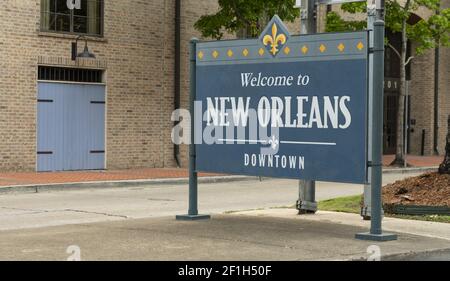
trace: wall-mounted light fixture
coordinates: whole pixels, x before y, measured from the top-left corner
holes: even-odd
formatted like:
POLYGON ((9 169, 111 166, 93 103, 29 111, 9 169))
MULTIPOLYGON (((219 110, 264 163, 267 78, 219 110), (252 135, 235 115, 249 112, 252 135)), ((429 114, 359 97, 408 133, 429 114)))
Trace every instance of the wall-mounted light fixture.
POLYGON ((94 59, 97 57, 92 53, 90 53, 88 47, 87 42, 87 38, 84 36, 78 36, 75 42, 72 43, 72 60, 75 61, 77 57, 84 58, 94 59), (80 39, 84 39, 85 41, 85 45, 84 49, 82 53, 78 53, 78 42, 80 39))

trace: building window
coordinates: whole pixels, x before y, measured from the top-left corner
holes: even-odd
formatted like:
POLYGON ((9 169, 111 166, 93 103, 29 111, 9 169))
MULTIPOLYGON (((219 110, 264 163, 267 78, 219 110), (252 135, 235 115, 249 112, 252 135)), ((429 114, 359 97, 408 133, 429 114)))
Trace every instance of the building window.
POLYGON ((71 10, 68 6, 68 0, 41 0, 41 30, 44 31, 58 32, 80 34, 98 36, 102 36, 103 32, 103 0, 80 0, 80 9, 75 8, 71 10))

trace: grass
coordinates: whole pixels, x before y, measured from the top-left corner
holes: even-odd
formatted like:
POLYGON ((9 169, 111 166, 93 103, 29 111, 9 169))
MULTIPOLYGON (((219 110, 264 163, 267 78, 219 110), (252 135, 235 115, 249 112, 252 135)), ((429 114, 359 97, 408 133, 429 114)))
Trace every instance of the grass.
POLYGON ((355 213, 359 214, 360 213, 361 205, 361 201, 362 197, 359 195, 355 195, 357 196, 341 197, 339 198, 322 201, 321 200, 318 204, 318 210, 329 211, 341 212, 350 213, 355 213))
POLYGON ((417 220, 426 221, 437 222, 446 223, 450 223, 450 216, 442 215, 429 215, 419 216, 403 215, 399 215, 387 214, 388 218, 389 217, 404 219, 417 220))
MULTIPOLYGON (((339 198, 322 201, 318 203, 318 209, 320 210, 329 211, 350 213, 354 213, 359 214, 360 212, 362 196, 358 195, 357 196, 341 197, 339 198)), ((384 214, 388 217, 392 217, 395 218, 415 220, 428 221, 446 223, 450 223, 450 216, 430 215, 420 216, 402 215, 384 214)))

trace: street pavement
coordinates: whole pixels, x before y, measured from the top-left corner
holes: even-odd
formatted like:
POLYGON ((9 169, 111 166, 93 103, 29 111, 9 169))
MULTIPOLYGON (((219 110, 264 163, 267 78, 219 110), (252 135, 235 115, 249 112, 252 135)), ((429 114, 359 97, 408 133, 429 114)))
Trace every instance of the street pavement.
MULTIPOLYGON (((371 259, 402 260, 407 259, 448 260, 450 244, 448 224, 441 224, 393 219, 386 219, 387 228, 391 231, 399 232, 399 241, 379 243, 353 239, 356 233, 368 231, 369 223, 362 221, 359 215, 323 212, 310 216, 298 216, 295 209, 279 208, 283 206, 292 206, 296 199, 298 182, 290 180, 267 179, 260 181, 248 181, 208 184, 200 184, 200 211, 213 215, 211 220, 192 222, 175 221, 174 215, 186 213, 187 207, 187 185, 159 185, 119 188, 90 189, 36 193, 12 193, 0 195, 0 260, 64 260, 78 258, 82 260, 301 260, 364 260, 371 259)), ((362 194, 363 186, 331 183, 317 183, 317 199, 322 200, 342 196, 362 194)), ((415 174, 389 174, 384 176, 385 184, 415 174)))
MULTIPOLYGON (((170 216, 186 213, 188 208, 188 185, 152 185, 135 187, 89 189, 35 193, 16 193, 0 195, 0 230, 7 230, 95 222, 170 216)), ((287 206, 294 206, 298 196, 298 181, 294 180, 265 179, 261 181, 256 180, 233 182, 199 184, 199 211, 211 214, 219 214, 225 212, 287 206)), ((356 185, 318 182, 317 186, 316 199, 321 200, 350 195, 362 194, 364 188, 360 185, 356 185)), ((383 176, 385 184, 415 174, 388 174, 383 176)))
POLYGON ((318 222, 299 218, 246 216, 238 214, 214 215, 211 220, 189 222, 177 221, 172 217, 153 218, 96 223, 92 224, 65 225, 45 228, 5 231, 0 231, 0 260, 50 260, 63 261, 74 257, 85 261, 108 260, 155 260, 162 261, 166 260, 189 261, 206 260, 231 261, 262 260, 275 261, 320 260, 378 260, 388 259, 393 255, 400 259, 407 253, 411 259, 419 255, 432 256, 437 254, 429 251, 449 248, 450 244, 448 240, 405 234, 399 234, 399 240, 381 243, 354 239, 355 233, 367 231, 367 228, 329 222, 318 222))

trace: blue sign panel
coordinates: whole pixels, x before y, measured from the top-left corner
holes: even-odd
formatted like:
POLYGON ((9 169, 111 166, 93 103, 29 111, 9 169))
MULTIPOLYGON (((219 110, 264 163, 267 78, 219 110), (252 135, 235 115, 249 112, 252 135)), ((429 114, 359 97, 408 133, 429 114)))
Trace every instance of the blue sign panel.
POLYGON ((290 36, 281 21, 275 16, 259 39, 207 42, 197 43, 196 92, 196 111, 202 114, 202 126, 196 129, 196 171, 338 182, 367 183, 367 105, 368 33, 362 32, 290 36))

